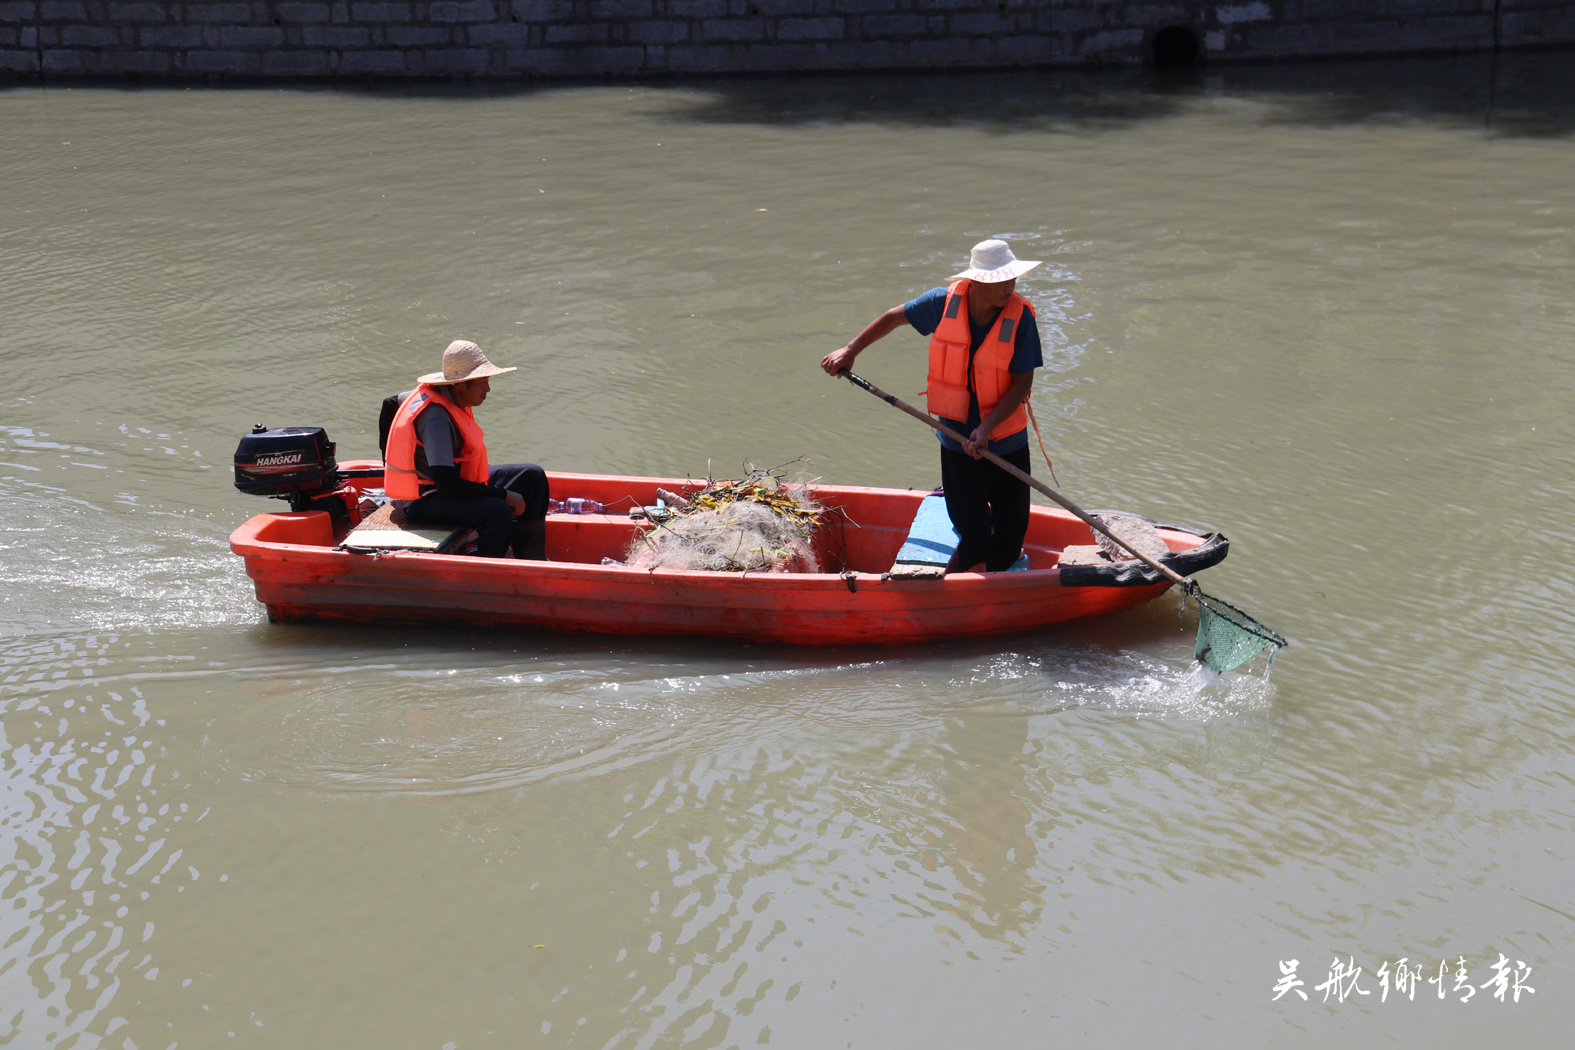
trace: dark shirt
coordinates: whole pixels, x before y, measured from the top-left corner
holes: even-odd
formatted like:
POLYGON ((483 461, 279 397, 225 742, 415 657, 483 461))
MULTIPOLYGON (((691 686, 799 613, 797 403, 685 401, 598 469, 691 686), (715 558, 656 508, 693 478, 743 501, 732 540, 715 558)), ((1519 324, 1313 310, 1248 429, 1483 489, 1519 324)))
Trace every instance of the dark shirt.
MULTIPOLYGON (((1018 327, 1014 337, 1013 356, 1008 370, 1012 375, 1021 375, 1043 366, 1042 348, 1035 318, 1031 312, 1025 311, 1023 321, 1018 327)), ((904 304, 904 313, 909 324, 924 336, 932 335, 943 317, 948 287, 940 285, 904 304)), ((970 418, 966 422, 939 416, 952 429, 968 435, 983 421, 976 394, 970 389, 970 418)), ((1027 445, 1027 432, 1025 428, 989 442, 989 450, 1000 454, 1015 452, 1027 445)), ((970 361, 995 323, 995 316, 982 326, 974 324, 970 314, 969 323, 971 336, 970 361)), ((937 435, 943 447, 959 452, 963 451, 960 444, 942 435, 937 435)))
POLYGON ((416 418, 415 425, 418 442, 416 453, 416 467, 420 473, 425 474, 430 466, 457 467, 457 455, 463 450, 463 441, 447 410, 439 403, 433 402, 430 407, 423 409, 416 418))

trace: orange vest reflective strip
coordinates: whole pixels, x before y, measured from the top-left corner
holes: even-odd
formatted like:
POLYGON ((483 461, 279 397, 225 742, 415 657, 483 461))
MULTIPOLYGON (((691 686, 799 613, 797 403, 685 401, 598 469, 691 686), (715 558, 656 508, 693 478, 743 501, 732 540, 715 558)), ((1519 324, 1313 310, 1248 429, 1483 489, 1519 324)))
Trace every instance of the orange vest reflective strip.
POLYGON ((422 384, 400 405, 390 426, 385 458, 384 490, 391 499, 414 500, 420 497, 420 482, 431 480, 418 474, 414 456, 419 442, 415 427, 417 416, 434 402, 446 409, 459 434, 462 446, 457 452, 456 465, 462 478, 482 484, 487 484, 489 468, 483 432, 474 419, 471 409, 459 407, 431 385, 422 384))
MULTIPOLYGON (((964 279, 949 286, 947 301, 941 321, 932 335, 929 350, 927 404, 932 414, 964 422, 970 417, 969 353, 972 340, 966 298, 971 282, 964 279)), ((1033 318, 1032 304, 1014 292, 973 357, 972 389, 977 394, 981 419, 998 404, 1014 379, 1010 371, 1017 332, 1025 314, 1033 318)), ((1016 433, 1027 426, 1026 411, 1021 404, 990 433, 993 440, 1016 433)))

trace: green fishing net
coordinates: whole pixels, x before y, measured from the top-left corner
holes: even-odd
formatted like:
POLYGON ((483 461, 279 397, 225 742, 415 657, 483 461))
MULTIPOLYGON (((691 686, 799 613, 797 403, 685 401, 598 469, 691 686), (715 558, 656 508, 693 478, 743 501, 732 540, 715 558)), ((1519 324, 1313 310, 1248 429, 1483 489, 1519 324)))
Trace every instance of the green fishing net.
POLYGON ((1195 657, 1216 672, 1221 673, 1237 668, 1265 649, 1277 650, 1287 644, 1286 639, 1234 606, 1204 593, 1193 583, 1187 593, 1199 603, 1200 615, 1195 645, 1195 657))

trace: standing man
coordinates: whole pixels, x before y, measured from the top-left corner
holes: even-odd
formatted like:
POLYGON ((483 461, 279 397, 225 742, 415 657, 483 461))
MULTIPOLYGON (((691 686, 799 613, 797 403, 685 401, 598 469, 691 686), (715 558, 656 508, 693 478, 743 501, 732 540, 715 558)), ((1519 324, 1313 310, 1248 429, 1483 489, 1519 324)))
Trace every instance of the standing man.
POLYGON ((517 370, 493 365, 476 343, 457 339, 444 350, 442 372, 420 376, 416 390, 403 397, 389 429, 385 459, 385 492, 392 499, 413 500, 403 511, 412 523, 476 528, 476 555, 498 558, 511 548, 516 558, 544 561, 549 486, 543 469, 533 464, 508 464, 490 468, 482 429, 474 420, 473 409, 487 400, 491 377, 517 370))
POLYGON ((1027 473, 1030 467, 1024 403, 1030 395, 1034 370, 1043 365, 1041 346, 1032 304, 1015 293, 1016 280, 1041 262, 1017 260, 1006 241, 991 238, 973 246, 969 268, 951 279, 953 284, 935 288, 880 315, 845 346, 823 357, 821 367, 833 377, 850 368, 859 354, 870 345, 906 323, 930 338, 927 397, 930 412, 968 439, 962 444, 940 435, 942 480, 949 517, 960 538, 945 571, 1007 571, 1019 558, 1029 519, 1029 487, 979 455, 984 447, 1027 473))

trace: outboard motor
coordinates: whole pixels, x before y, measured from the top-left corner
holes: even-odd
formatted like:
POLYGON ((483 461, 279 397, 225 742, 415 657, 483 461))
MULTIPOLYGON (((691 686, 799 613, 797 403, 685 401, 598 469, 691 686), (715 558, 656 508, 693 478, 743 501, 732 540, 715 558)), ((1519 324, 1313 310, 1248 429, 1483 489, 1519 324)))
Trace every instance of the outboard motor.
POLYGON ((289 501, 291 511, 323 510, 332 514, 336 527, 358 524, 360 519, 359 501, 356 493, 345 486, 335 458, 335 445, 321 427, 302 427, 270 428, 258 423, 250 433, 241 439, 234 456, 234 484, 239 491, 289 501))

